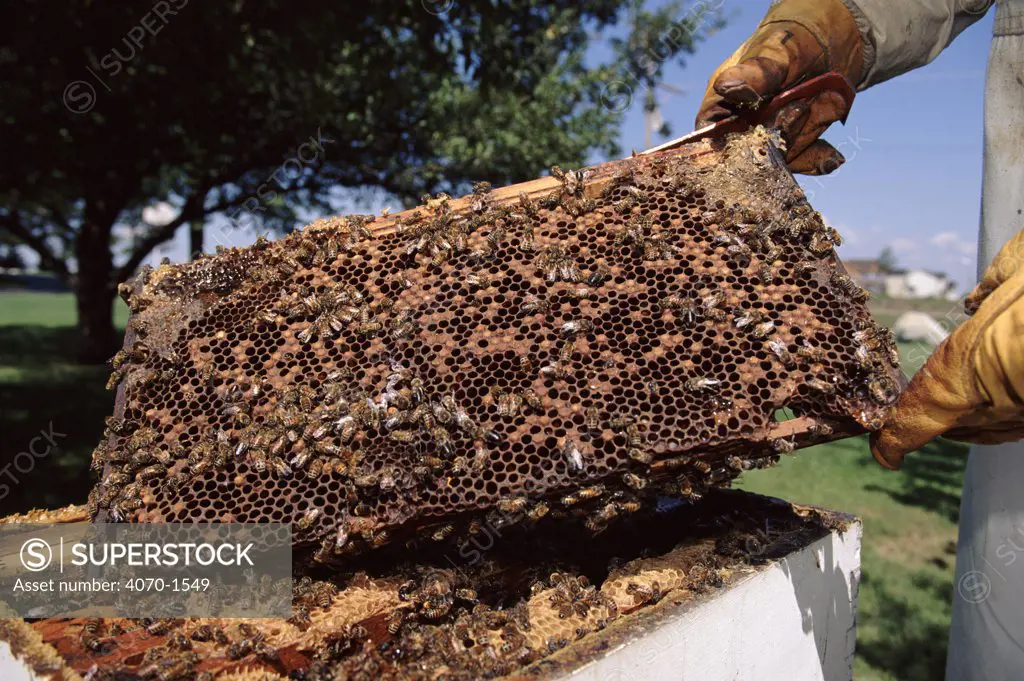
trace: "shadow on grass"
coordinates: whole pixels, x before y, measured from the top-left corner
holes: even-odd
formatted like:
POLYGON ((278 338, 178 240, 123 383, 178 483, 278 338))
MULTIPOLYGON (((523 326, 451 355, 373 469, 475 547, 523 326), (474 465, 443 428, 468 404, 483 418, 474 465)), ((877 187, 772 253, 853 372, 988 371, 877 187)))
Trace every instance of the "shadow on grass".
POLYGON ((114 395, 104 389, 109 369, 102 366, 79 366, 74 364, 76 348, 75 329, 70 327, 0 326, 0 470, 6 470, 0 476, 0 516, 33 508, 56 507, 85 501, 93 480, 88 468, 92 450, 98 442, 104 428, 104 418, 112 412, 114 395), (56 447, 51 447, 46 439, 33 439, 51 431, 56 447), (41 456, 21 455, 31 448, 41 456))
POLYGON ((870 666, 902 681, 929 681, 944 678, 950 613, 949 604, 952 595, 952 580, 918 571, 911 579, 909 586, 900 585, 892 586, 884 575, 868 574, 865 570, 861 580, 861 594, 867 589, 871 590, 870 621, 875 630, 870 642, 858 641, 856 654, 870 666), (926 602, 942 602, 944 610, 931 617, 921 616, 926 602))
MULTIPOLYGON (((932 442, 906 458, 900 471, 901 487, 896 490, 870 484, 866 489, 883 492, 890 495, 897 502, 934 512, 958 524, 962 482, 969 446, 964 444, 946 440, 932 442)), ((873 460, 865 459, 864 465, 877 465, 873 460)))

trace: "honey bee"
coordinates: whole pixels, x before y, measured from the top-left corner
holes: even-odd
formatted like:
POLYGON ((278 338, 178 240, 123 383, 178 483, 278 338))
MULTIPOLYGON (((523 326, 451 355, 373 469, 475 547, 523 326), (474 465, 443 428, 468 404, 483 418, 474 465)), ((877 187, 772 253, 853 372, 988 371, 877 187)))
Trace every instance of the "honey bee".
POLYGON ((774 284, 778 278, 778 275, 774 268, 769 263, 762 263, 758 268, 758 277, 762 284, 769 285, 774 284))
POLYGON ((695 376, 688 379, 685 383, 686 389, 692 392, 700 393, 709 391, 717 388, 722 382, 722 380, 698 376, 695 376))
POLYGON ((564 443, 562 448, 561 455, 566 461, 569 472, 578 472, 583 470, 584 466, 584 458, 583 453, 578 442, 568 437, 564 443))
POLYGON ((647 484, 647 480, 631 472, 627 472, 623 474, 622 479, 625 484, 632 489, 639 491, 645 488, 647 484))
POLYGON ((796 362, 792 355, 787 348, 785 343, 776 337, 767 342, 768 348, 783 365, 786 369, 791 370, 796 369, 796 362))
POLYGON ((541 368, 540 373, 544 376, 557 380, 561 380, 567 378, 571 372, 568 363, 558 360, 541 368))
POLYGON ((870 370, 873 366, 875 362, 871 354, 871 350, 867 344, 859 344, 854 354, 854 358, 859 367, 866 370, 870 370))
POLYGON ((564 323, 560 329, 563 336, 567 338, 572 338, 578 335, 590 333, 594 327, 593 322, 588 319, 581 319, 577 320, 571 320, 564 323))
POLYGON ((727 312, 719 308, 709 308, 704 311, 704 317, 708 320, 714 322, 724 322, 728 320, 729 316, 727 312))
POLYGON ((832 426, 826 423, 820 422, 815 422, 808 428, 808 432, 817 436, 828 436, 833 434, 834 430, 832 426))
POLYGON ((836 386, 832 383, 812 376, 805 379, 805 384, 811 389, 817 392, 827 395, 833 395, 836 391, 836 386))
POLYGON ((662 260, 672 258, 676 252, 676 248, 669 243, 665 235, 657 234, 645 238, 642 245, 642 258, 645 260, 662 260))
POLYGON ((509 514, 514 514, 523 510, 529 503, 527 498, 522 496, 514 497, 503 498, 498 501, 497 507, 501 512, 509 514))
POLYGON ((611 270, 601 262, 595 269, 586 279, 586 283, 592 286, 602 286, 607 280, 611 279, 612 275, 611 270))
POLYGON ((597 498, 604 494, 605 490, 604 485, 599 484, 585 487, 577 491, 576 495, 580 501, 585 501, 597 498))
POLYGON ((743 329, 749 326, 758 324, 764 321, 765 315, 761 310, 747 310, 745 311, 739 312, 733 317, 733 322, 737 329, 743 329))
POLYGON ((861 287, 851 278, 838 272, 833 272, 830 277, 831 284, 842 293, 854 302, 861 303, 867 301, 870 297, 870 293, 861 287))
POLYGON ((533 390, 528 388, 523 391, 521 395, 524 404, 530 409, 535 412, 542 412, 543 404, 541 399, 533 390))
POLYGON ((726 460, 728 467, 736 471, 742 471, 747 470, 747 466, 745 462, 739 457, 734 455, 730 455, 726 460))
POLYGON ((305 531, 310 529, 322 515, 322 511, 317 508, 312 508, 306 510, 296 524, 297 529, 300 531, 305 531))
POLYGON ((564 341, 558 352, 558 361, 564 364, 568 364, 572 362, 575 351, 576 345, 574 340, 571 339, 564 341))
POLYGON ((892 404, 897 398, 899 394, 899 390, 895 383, 889 378, 885 376, 881 376, 875 378, 868 382, 868 390, 871 397, 874 401, 880 405, 885 406, 892 404))
POLYGON ((228 659, 233 660, 239 660, 247 656, 253 652, 255 645, 255 640, 248 638, 244 638, 229 645, 226 652, 228 659))
POLYGON ((637 424, 631 423, 625 427, 625 433, 628 447, 639 447, 643 445, 645 441, 637 424))
POLYGON ((185 656, 173 657, 161 660, 153 678, 157 681, 176 681, 180 679, 188 677, 193 671, 198 658, 195 653, 191 653, 185 656))
POLYGON ((569 252, 563 246, 547 246, 538 251, 535 261, 537 268, 549 283, 564 281, 572 283, 579 283, 582 278, 579 268, 569 252))
POLYGON ((605 505, 594 514, 588 517, 584 524, 587 529, 592 532, 598 532, 602 530, 613 520, 619 515, 619 508, 616 503, 612 502, 605 505))
POLYGON ((182 633, 178 632, 169 636, 168 645, 183 651, 192 650, 192 644, 189 638, 185 637, 182 633))
POLYGON ((684 305, 677 310, 677 322, 688 326, 692 326, 698 323, 704 316, 703 310, 697 306, 691 305, 684 305))
POLYGON ((627 451, 628 456, 632 459, 644 464, 650 464, 653 460, 653 455, 650 451, 636 447, 630 447, 627 451))
POLYGON ((399 633, 409 611, 409 608, 396 608, 386 617, 388 633, 394 636, 399 633))
POLYGON ((522 313, 526 315, 530 315, 538 313, 547 315, 546 314, 550 311, 551 303, 545 299, 541 299, 536 296, 530 295, 524 299, 521 308, 522 313))
POLYGON ((627 584, 626 591, 637 599, 639 605, 647 605, 659 602, 665 595, 657 581, 653 581, 648 585, 633 583, 627 584))
POLYGON ((616 416, 609 421, 609 426, 616 431, 623 431, 635 421, 630 417, 616 416))
POLYGON ((600 430, 600 413, 598 409, 594 407, 589 407, 584 410, 584 427, 590 431, 596 431, 600 430))
POLYGON ((727 247, 726 251, 726 255, 742 267, 749 265, 752 255, 750 247, 743 243, 735 243, 727 247))
POLYGON ((591 291, 586 288, 577 288, 566 291, 566 297, 571 301, 577 301, 588 300, 591 296, 591 291))
POLYGON ((811 275, 817 271, 817 268, 814 264, 806 262, 798 262, 794 267, 794 272, 798 277, 803 277, 811 275))
POLYGON ((198 642, 207 642, 213 640, 214 636, 213 629, 210 625, 201 625, 191 633, 191 639, 198 642))
POLYGON ((344 443, 351 442, 357 432, 358 428, 355 418, 351 415, 347 415, 334 422, 333 426, 336 433, 338 433, 340 440, 344 443))
POLYGON ((383 530, 377 531, 369 531, 365 532, 363 537, 369 544, 373 548, 379 548, 390 542, 391 538, 387 531, 383 530))
POLYGON ((357 335, 365 337, 372 336, 383 330, 384 326, 379 320, 373 320, 368 322, 359 323, 353 326, 353 330, 357 335))
POLYGON ((820 232, 813 234, 808 245, 808 249, 813 256, 820 257, 826 257, 831 254, 836 246, 840 245, 841 241, 837 239, 838 233, 833 230, 820 232))
POLYGON ((127 419, 108 416, 105 420, 106 429, 116 435, 123 436, 128 435, 141 427, 141 423, 132 419, 127 419))
POLYGON ((389 433, 389 437, 396 442, 404 444, 414 442, 416 438, 415 432, 411 430, 394 430, 389 433))
POLYGON ((466 276, 466 282, 469 286, 470 290, 474 292, 480 290, 489 288, 492 284, 491 280, 476 274, 470 274, 466 276))
POLYGON ((440 542, 446 540, 454 531, 455 527, 449 523, 438 528, 431 534, 431 538, 433 541, 440 542))
POLYGON ((792 453, 795 449, 795 445, 792 440, 783 438, 775 438, 768 441, 773 450, 778 453, 787 454, 792 453))
POLYGON ((591 171, 583 169, 566 171, 562 170, 559 166, 556 165, 551 167, 551 175, 560 181, 566 194, 578 197, 584 194, 586 180, 589 176, 591 171))
POLYGON ((518 415, 523 403, 523 399, 520 393, 513 391, 501 391, 502 393, 497 401, 498 411, 498 415, 503 416, 514 417, 518 415))
POLYGON ((756 325, 751 332, 752 337, 758 340, 763 340, 775 332, 775 326, 774 321, 769 320, 756 325))
POLYGON ((799 357, 810 362, 823 362, 826 357, 826 352, 821 348, 812 344, 806 339, 801 339, 801 343, 798 347, 796 353, 799 357))
POLYGON ((550 507, 541 501, 531 508, 527 513, 527 519, 531 522, 536 522, 545 516, 550 512, 550 507))
POLYGON ((155 464, 141 470, 137 473, 136 478, 139 482, 143 482, 165 476, 167 472, 167 467, 161 464, 155 464))
POLYGON ((704 295, 701 299, 701 305, 706 310, 720 307, 725 301, 725 293, 721 290, 716 290, 704 295))
POLYGON ((297 385, 290 388, 282 394, 280 402, 281 406, 298 406, 302 412, 311 412, 317 398, 316 391, 304 385, 297 385))
POLYGON ((615 502, 618 510, 621 512, 630 513, 638 512, 642 508, 642 504, 637 499, 626 499, 615 502))
POLYGON ((80 642, 83 648, 93 653, 102 654, 106 653, 106 642, 99 637, 102 632, 102 626, 100 620, 89 620, 83 627, 80 636, 80 642))
POLYGON ((171 622, 166 619, 152 619, 144 618, 142 621, 144 627, 148 635, 153 636, 160 636, 166 634, 170 630, 171 622))

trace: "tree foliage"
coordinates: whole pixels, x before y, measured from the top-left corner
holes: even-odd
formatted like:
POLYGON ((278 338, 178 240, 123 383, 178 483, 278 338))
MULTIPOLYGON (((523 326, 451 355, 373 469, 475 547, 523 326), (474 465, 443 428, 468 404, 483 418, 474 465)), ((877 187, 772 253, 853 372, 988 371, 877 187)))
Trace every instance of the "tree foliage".
POLYGON ((109 356, 115 341, 110 308, 117 284, 130 276, 146 256, 184 225, 198 226, 218 215, 257 220, 264 229, 291 229, 297 209, 326 213, 337 188, 379 188, 405 200, 433 191, 458 191, 473 179, 504 183, 530 178, 551 164, 579 165, 592 153, 613 154, 622 107, 608 106, 608 83, 632 75, 639 89, 656 83, 666 62, 693 50, 714 9, 670 8, 646 14, 637 0, 456 2, 452 0, 355 3, 282 1, 207 3, 185 0, 118 2, 20 0, 0 30, 0 229, 37 253, 43 266, 67 280, 77 295, 82 358, 93 362, 109 356), (584 54, 599 29, 611 30, 628 10, 644 31, 616 42, 608 63, 589 64, 584 54), (142 226, 142 234, 123 257, 114 257, 116 225, 142 226), (156 201, 170 202, 178 215, 164 224, 147 224, 142 209, 156 201))

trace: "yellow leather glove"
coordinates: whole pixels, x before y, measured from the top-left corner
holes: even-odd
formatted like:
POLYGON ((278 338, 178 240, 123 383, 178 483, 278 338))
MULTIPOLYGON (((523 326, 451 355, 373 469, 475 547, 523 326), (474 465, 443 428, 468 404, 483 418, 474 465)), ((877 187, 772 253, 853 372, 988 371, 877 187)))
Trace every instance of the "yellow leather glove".
POLYGON ((905 455, 941 435, 966 442, 995 444, 1024 438, 1024 234, 1023 230, 1002 249, 966 302, 968 312, 974 311, 974 316, 958 328, 940 345, 913 379, 888 414, 885 426, 871 437, 872 454, 883 466, 894 469, 900 466, 905 455))
MULTIPOLYGON (((775 95, 809 78, 830 71, 842 72, 855 86, 859 83, 863 66, 863 43, 853 16, 841 0, 782 0, 772 6, 752 36, 712 74, 696 120, 698 128, 731 115, 737 108, 758 106, 775 95)), ((807 101, 794 102, 778 111, 768 126, 779 128, 787 144, 786 159, 792 171, 812 175, 826 174, 838 168, 844 160, 840 152, 819 137, 835 121, 845 119, 848 110, 841 97, 834 93, 822 93, 807 101)))

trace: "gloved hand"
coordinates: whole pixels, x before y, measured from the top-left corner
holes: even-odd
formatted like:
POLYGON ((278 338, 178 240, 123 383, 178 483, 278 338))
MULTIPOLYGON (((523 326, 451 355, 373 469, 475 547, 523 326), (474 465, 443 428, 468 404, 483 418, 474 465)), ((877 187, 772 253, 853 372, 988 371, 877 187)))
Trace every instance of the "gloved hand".
POLYGON ((905 455, 941 435, 966 442, 995 444, 1024 438, 1024 234, 1023 230, 1002 249, 966 302, 967 311, 975 311, 974 316, 958 328, 940 345, 913 379, 887 416, 886 426, 871 436, 872 454, 884 467, 896 469, 900 466, 905 455))
MULTIPOLYGON (((807 79, 829 71, 839 71, 855 85, 859 82, 863 65, 863 43, 853 16, 841 0, 782 0, 771 7, 754 34, 712 74, 695 123, 698 128, 731 115, 739 107, 756 107, 765 100, 807 79)), ((812 175, 826 174, 838 168, 844 160, 841 153, 819 137, 833 121, 845 119, 848 112, 843 99, 835 93, 823 93, 809 100, 792 103, 778 111, 769 125, 780 129, 787 144, 786 159, 792 171, 812 175)))

